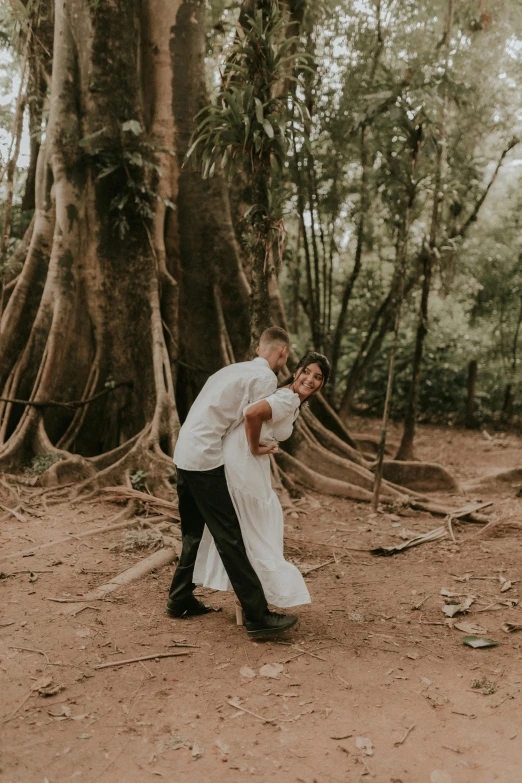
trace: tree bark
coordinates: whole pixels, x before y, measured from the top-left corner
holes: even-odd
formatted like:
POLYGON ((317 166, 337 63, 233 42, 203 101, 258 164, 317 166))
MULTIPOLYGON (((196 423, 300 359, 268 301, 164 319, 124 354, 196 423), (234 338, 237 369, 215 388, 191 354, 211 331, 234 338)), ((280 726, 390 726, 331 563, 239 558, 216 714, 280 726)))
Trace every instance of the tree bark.
POLYGON ((466 410, 466 427, 472 428, 476 425, 475 412, 475 404, 476 386, 478 366, 477 360, 470 360, 468 367, 467 389, 466 410))

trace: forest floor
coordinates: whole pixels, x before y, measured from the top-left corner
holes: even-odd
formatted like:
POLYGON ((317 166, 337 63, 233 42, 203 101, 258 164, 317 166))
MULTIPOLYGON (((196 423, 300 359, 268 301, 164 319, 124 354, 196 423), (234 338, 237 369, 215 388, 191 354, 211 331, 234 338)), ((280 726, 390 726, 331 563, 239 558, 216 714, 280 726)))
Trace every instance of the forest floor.
MULTIPOLYGON (((516 498, 517 487, 506 485, 502 491, 474 493, 446 499, 456 505, 485 498, 493 500, 492 516, 504 522, 480 535, 481 526, 466 523, 455 528, 456 544, 449 538, 414 548, 383 559, 354 549, 401 543, 403 537, 442 525, 441 517, 389 509, 375 515, 367 505, 308 493, 301 502, 299 516, 287 515, 287 536, 318 543, 289 543, 286 555, 304 570, 322 565, 306 577, 313 603, 298 609, 300 624, 283 639, 253 643, 235 623, 233 595, 200 591, 220 611, 195 620, 171 620, 163 613, 173 567, 166 566, 76 614, 48 598, 80 596, 150 554, 113 547, 126 539, 125 529, 69 541, 26 557, 5 559, 5 555, 106 523, 120 509, 113 504, 93 501, 42 507, 37 517, 24 510, 25 521, 11 517, 2 523, 0 646, 1 781, 28 783, 146 783, 150 781, 222 783, 261 781, 314 783, 521 783, 522 771, 522 634, 504 632, 503 623, 522 624, 521 581, 522 530, 508 524, 522 518, 522 498, 516 498), (476 650, 462 644, 463 631, 447 625, 441 589, 475 598, 467 615, 454 619, 480 625, 500 646, 476 650), (95 670, 101 663, 174 651, 190 654, 95 670), (63 686, 55 695, 41 696, 37 688, 53 689, 63 686), (171 645, 195 645, 185 650, 171 645)), ((418 457, 443 463, 462 483, 496 469, 520 466, 522 438, 497 434, 490 441, 480 433, 422 425, 417 438, 418 457)), ((354 428, 377 431, 376 423, 359 420, 354 428)))

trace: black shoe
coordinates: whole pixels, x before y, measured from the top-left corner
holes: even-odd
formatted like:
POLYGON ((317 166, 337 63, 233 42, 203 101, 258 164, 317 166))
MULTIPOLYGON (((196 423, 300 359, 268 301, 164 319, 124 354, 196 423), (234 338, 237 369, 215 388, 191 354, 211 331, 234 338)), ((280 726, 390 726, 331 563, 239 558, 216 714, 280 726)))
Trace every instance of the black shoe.
POLYGON ((283 632, 294 626, 298 621, 298 617, 294 615, 286 615, 268 611, 268 610, 260 621, 252 621, 246 620, 245 625, 248 636, 254 638, 268 636, 274 634, 283 632))
POLYGON ((213 611, 212 607, 208 606, 201 602, 192 595, 187 601, 174 601, 169 599, 166 611, 168 616, 175 618, 204 615, 213 611))

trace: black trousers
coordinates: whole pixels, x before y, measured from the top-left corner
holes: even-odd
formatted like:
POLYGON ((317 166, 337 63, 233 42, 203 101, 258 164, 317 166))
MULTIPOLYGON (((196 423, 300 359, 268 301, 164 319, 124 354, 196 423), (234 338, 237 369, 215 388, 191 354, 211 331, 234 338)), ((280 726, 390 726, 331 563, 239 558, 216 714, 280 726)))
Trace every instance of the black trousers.
POLYGON ((171 584, 169 599, 178 602, 186 601, 194 590, 193 573, 197 553, 206 524, 213 538, 226 571, 247 618, 252 621, 260 620, 268 607, 260 581, 247 556, 238 519, 228 489, 225 476, 224 465, 209 471, 187 471, 177 468, 177 485, 182 537, 182 553, 171 584))

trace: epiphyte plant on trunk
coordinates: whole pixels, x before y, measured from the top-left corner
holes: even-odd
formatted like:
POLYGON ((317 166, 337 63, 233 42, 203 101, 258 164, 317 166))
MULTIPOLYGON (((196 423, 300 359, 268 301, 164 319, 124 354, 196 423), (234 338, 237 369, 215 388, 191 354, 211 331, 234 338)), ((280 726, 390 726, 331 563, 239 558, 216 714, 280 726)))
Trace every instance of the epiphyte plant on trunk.
MULTIPOLYGON (((245 214, 245 245, 251 270, 251 338, 253 347, 264 329, 270 323, 268 286, 270 258, 273 245, 283 232, 281 192, 278 175, 284 168, 291 139, 291 118, 288 92, 281 89, 281 85, 299 84, 299 74, 310 67, 309 56, 300 50, 299 36, 288 35, 288 24, 277 0, 259 0, 241 19, 235 40, 228 53, 219 92, 214 103, 203 108, 196 117, 199 121, 186 157, 198 156, 203 177, 211 177, 220 166, 228 179, 239 170, 245 172, 251 183, 252 203, 245 214)), ((291 99, 302 113, 307 110, 295 94, 291 99)))
POLYGON ((164 153, 175 156, 174 150, 156 144, 147 139, 144 129, 137 119, 129 119, 121 124, 115 137, 118 143, 107 143, 108 130, 107 125, 80 140, 79 144, 97 173, 97 181, 109 176, 116 185, 115 194, 111 200, 109 210, 115 232, 122 239, 127 234, 134 219, 149 221, 154 217, 153 205, 155 200, 160 200, 169 208, 175 209, 173 202, 160 196, 157 187, 162 171, 156 157, 157 153, 164 153))

